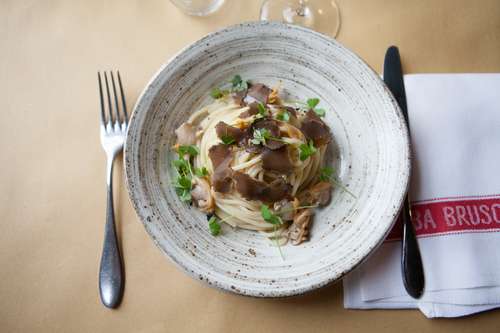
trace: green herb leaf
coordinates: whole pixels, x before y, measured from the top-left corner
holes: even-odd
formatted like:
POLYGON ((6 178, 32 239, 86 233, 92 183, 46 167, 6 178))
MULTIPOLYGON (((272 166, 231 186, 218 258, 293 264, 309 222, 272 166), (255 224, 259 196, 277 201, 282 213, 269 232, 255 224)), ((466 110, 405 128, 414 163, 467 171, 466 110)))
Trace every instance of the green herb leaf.
POLYGON ((206 167, 201 167, 203 168, 196 168, 195 171, 196 176, 200 177, 204 177, 208 175, 208 169, 207 171, 206 167))
POLYGON ((219 235, 221 230, 221 226, 217 220, 216 216, 212 216, 208 222, 209 230, 212 235, 215 236, 219 235))
POLYGON ((312 140, 310 140, 308 144, 301 144, 299 147, 300 152, 299 157, 301 161, 304 161, 309 157, 316 153, 317 149, 315 148, 312 140))
POLYGON ((188 202, 192 200, 191 194, 189 190, 182 190, 182 192, 180 194, 178 193, 179 196, 181 201, 186 202, 188 202))
POLYGON ((273 227, 274 235, 273 237, 276 243, 276 245, 278 248, 279 253, 282 260, 284 261, 285 259, 282 252, 278 237, 279 237, 278 232, 278 228, 276 224, 274 224, 273 227))
MULTIPOLYGON (((179 155, 179 159, 173 160, 172 164, 175 168, 178 174, 175 183, 173 184, 179 197, 181 201, 187 202, 191 201, 192 180, 193 174, 192 167, 190 162, 190 158, 199 154, 199 149, 194 145, 184 145, 178 147, 177 152, 179 155), (185 159, 184 157, 187 154, 189 158, 185 159)), ((198 172, 203 173, 203 169, 194 171, 198 174, 198 172)))
POLYGON ((269 130, 265 128, 261 128, 261 129, 254 130, 253 137, 254 138, 250 141, 255 145, 264 144, 262 145, 266 144, 266 140, 267 140, 271 138, 271 134, 269 130))
POLYGON ((183 156, 187 154, 193 157, 199 154, 199 150, 197 146, 193 145, 181 145, 183 146, 179 146, 177 151, 178 151, 179 156, 183 156))
POLYGON ((261 208, 261 215, 265 221, 270 223, 274 225, 278 225, 283 223, 280 217, 272 213, 268 206, 264 205, 262 205, 261 208))
POLYGON ((261 205, 261 215, 265 221, 272 224, 273 226, 274 235, 273 237, 276 242, 276 246, 278 247, 279 252, 282 259, 284 258, 281 249, 278 239, 278 226, 282 224, 283 222, 280 217, 272 213, 268 206, 264 205, 261 205))
POLYGON ((325 167, 321 169, 320 168, 320 173, 319 177, 320 181, 330 181, 332 176, 334 172, 334 169, 331 167, 325 167))
POLYGON ((237 75, 234 76, 231 80, 231 82, 233 86, 234 87, 240 84, 241 84, 242 80, 241 76, 237 74, 237 75))
POLYGON ((241 85, 237 88, 239 92, 240 91, 247 90, 248 88, 248 81, 243 81, 241 85))
POLYGON ((290 120, 290 113, 289 115, 288 111, 282 111, 284 112, 279 113, 276 118, 279 120, 287 122, 290 120))
POLYGON ((323 117, 324 116, 326 112, 325 109, 321 108, 315 108, 314 111, 319 117, 323 117))
POLYGON ((186 176, 180 176, 179 178, 178 176, 176 187, 178 187, 184 189, 191 190, 192 184, 190 177, 186 176))
POLYGON ((221 137, 221 141, 226 145, 234 144, 235 140, 232 136, 228 135, 224 135, 221 137))
POLYGON ((320 100, 317 98, 312 98, 308 99, 306 103, 307 103, 308 106, 312 109, 313 109, 318 105, 320 100))
POLYGON ((298 101, 293 102, 302 106, 300 107, 301 111, 306 112, 309 110, 313 110, 319 117, 324 117, 325 113, 326 115, 326 110, 322 108, 316 108, 320 101, 318 98, 310 98, 305 103, 298 101))
POLYGON ((248 82, 243 80, 242 79, 240 75, 235 75, 231 80, 232 87, 232 91, 235 92, 242 91, 248 89, 248 82))
POLYGON ((274 215, 270 218, 268 222, 274 225, 279 225, 283 223, 280 217, 276 215, 274 215))
POLYGON ((262 205, 261 208, 261 214, 265 221, 269 220, 272 216, 272 214, 268 206, 264 205, 262 205))
POLYGON ((265 116, 268 111, 266 107, 265 107, 263 103, 259 103, 257 107, 258 109, 258 111, 261 116, 265 116))
POLYGON ((172 163, 176 170, 179 176, 190 176, 192 175, 191 166, 188 160, 186 160, 182 158, 175 160, 172 163))
POLYGON ((176 160, 175 161, 174 159, 173 164, 179 172, 181 174, 183 174, 189 171, 189 162, 186 160, 182 158, 176 160))
POLYGON ((192 201, 191 200, 191 192, 192 188, 191 177, 189 176, 184 176, 186 175, 177 177, 176 182, 173 184, 175 188, 175 190, 181 201, 186 202, 192 201))
POLYGON ((270 131, 269 130, 265 128, 261 128, 261 129, 254 130, 253 137, 251 141, 253 144, 258 145, 260 144, 265 145, 267 141, 267 140, 271 140, 278 141, 287 144, 289 143, 285 141, 281 138, 275 137, 272 136, 270 131))
POLYGON ((217 99, 222 98, 224 96, 223 92, 220 88, 216 87, 211 90, 210 95, 212 98, 217 99))
POLYGON ((334 184, 339 187, 350 195, 355 199, 357 198, 356 195, 351 192, 346 186, 342 184, 342 182, 336 179, 337 178, 333 176, 335 169, 331 167, 326 167, 321 169, 320 168, 320 173, 319 177, 320 181, 328 181, 334 184))

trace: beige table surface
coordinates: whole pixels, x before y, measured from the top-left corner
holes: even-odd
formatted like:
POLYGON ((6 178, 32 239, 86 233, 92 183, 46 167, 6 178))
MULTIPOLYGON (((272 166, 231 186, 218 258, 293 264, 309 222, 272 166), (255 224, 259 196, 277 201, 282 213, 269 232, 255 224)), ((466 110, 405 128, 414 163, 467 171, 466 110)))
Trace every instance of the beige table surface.
MULTIPOLYGON (((153 244, 137 219, 122 183, 115 196, 121 238, 126 265, 126 288, 123 303, 119 310, 111 311, 101 306, 98 295, 97 278, 103 233, 105 205, 105 158, 98 140, 98 102, 96 73, 98 69, 119 68, 123 76, 129 105, 133 105, 142 88, 160 65, 181 48, 215 29, 238 22, 258 19, 259 0, 230 0, 220 12, 208 18, 185 17, 167 0, 131 0, 55 1, 1 0, 0 8, 0 332, 341 332, 367 331, 372 332, 500 332, 500 310, 456 320, 427 320, 417 311, 349 311, 343 309, 341 284, 337 284, 302 297, 277 300, 248 298, 224 293, 209 288, 183 274, 168 261, 153 244)), ((362 56, 371 66, 380 71, 385 49, 390 44, 399 44, 406 72, 500 72, 500 1, 467 0, 459 1, 339 0, 343 24, 337 39, 362 56)), ((115 175, 118 181, 122 176, 120 161, 115 175)))

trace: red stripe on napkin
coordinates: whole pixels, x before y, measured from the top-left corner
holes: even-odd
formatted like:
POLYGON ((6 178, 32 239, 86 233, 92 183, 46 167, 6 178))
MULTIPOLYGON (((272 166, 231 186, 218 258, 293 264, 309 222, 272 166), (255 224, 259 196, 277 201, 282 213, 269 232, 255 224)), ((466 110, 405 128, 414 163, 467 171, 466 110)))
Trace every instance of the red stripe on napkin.
MULTIPOLYGON (((429 200, 416 202, 412 204, 412 220, 417 236, 425 237, 451 233, 480 232, 500 231, 500 195, 488 196, 446 198, 429 200)), ((402 225, 399 218, 394 227, 388 235, 387 240, 397 240, 401 239, 401 233, 402 225)))

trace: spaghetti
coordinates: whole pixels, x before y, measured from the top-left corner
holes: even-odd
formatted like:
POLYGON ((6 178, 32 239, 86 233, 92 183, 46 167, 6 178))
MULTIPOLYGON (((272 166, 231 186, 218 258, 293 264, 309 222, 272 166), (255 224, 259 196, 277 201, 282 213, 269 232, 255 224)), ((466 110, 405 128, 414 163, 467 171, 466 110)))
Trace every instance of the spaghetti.
POLYGON ((290 238, 295 245, 307 239, 313 207, 328 203, 331 190, 330 183, 320 180, 327 145, 330 140, 329 129, 315 112, 316 102, 310 100, 301 107, 293 107, 280 102, 277 92, 261 84, 247 85, 251 86, 243 91, 222 93, 214 102, 193 113, 189 118, 176 132, 178 139, 177 149, 191 145, 196 147, 196 154, 179 154, 182 160, 188 159, 194 170, 203 170, 192 177, 191 198, 198 208, 208 214, 215 214, 219 220, 235 227, 263 232, 283 244, 290 238))

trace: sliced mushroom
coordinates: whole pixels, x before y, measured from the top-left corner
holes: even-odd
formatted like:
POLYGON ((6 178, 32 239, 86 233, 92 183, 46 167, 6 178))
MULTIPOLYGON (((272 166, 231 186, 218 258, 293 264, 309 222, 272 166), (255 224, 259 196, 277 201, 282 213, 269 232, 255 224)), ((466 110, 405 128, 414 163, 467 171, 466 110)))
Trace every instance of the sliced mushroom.
POLYGON ((249 109, 243 112, 239 115, 239 118, 243 118, 242 119, 250 117, 259 113, 258 107, 258 103, 257 102, 253 102, 248 105, 249 109))
POLYGON ((242 196, 248 200, 259 200, 264 196, 264 192, 267 187, 265 183, 257 180, 253 178, 246 174, 239 172, 235 172, 233 176, 235 181, 235 187, 236 191, 242 195, 242 196))
POLYGON ((231 126, 221 121, 215 126, 216 133, 219 139, 223 139, 224 137, 228 137, 232 138, 235 142, 236 143, 240 142, 244 137, 246 131, 243 130, 239 128, 231 126))
MULTIPOLYGON (((244 146, 246 151, 250 153, 260 154, 264 150, 263 146, 259 144, 257 145, 251 142, 255 130, 266 128, 271 134, 271 136, 280 136, 280 130, 278 126, 278 122, 270 118, 263 118, 255 121, 252 124, 246 131, 246 135, 242 141, 240 141, 240 146, 244 146)), ((278 149, 286 144, 275 140, 270 139, 266 141, 266 146, 270 149, 278 149)))
POLYGON ((196 131, 195 127, 191 124, 187 122, 184 122, 179 128, 175 130, 175 133, 177 137, 177 143, 180 145, 190 145, 195 144, 196 140, 196 131))
POLYGON ((244 101, 245 98, 247 93, 247 90, 243 90, 231 94, 231 98, 232 96, 234 103, 240 105, 240 106, 244 106, 246 105, 244 101))
POLYGON ((277 202, 275 202, 273 208, 281 218, 284 221, 289 221, 293 220, 294 214, 294 207, 293 202, 285 199, 284 199, 277 202))
POLYGON ((210 148, 208 154, 212 164, 214 170, 225 160, 228 158, 232 158, 232 150, 230 146, 219 143, 221 144, 214 145, 210 148))
MULTIPOLYGON (((222 139, 224 136, 228 136, 234 139, 236 144, 240 147, 244 147, 247 152, 253 153, 257 154, 262 152, 263 146, 253 144, 251 141, 253 137, 253 131, 251 127, 244 127, 244 125, 237 127, 227 125, 223 122, 219 122, 216 126, 216 132, 218 137, 222 139)), ((216 148, 219 150, 222 148, 216 148)))
POLYGON ((290 159, 287 146, 285 145, 278 149, 274 150, 269 149, 265 148, 262 153, 262 166, 264 170, 274 171, 280 174, 284 174, 289 175, 293 170, 293 165, 290 159))
POLYGON ((266 147, 272 150, 280 149, 281 147, 285 146, 285 143, 283 142, 271 139, 268 139, 264 145, 266 147))
POLYGON ((211 159, 214 172, 211 178, 213 188, 217 192, 223 193, 227 193, 231 190, 232 184, 232 170, 230 167, 233 157, 232 151, 231 147, 223 144, 213 145, 209 150, 209 158, 211 159))
POLYGON ((251 138, 245 142, 245 150, 250 153, 257 154, 261 154, 264 149, 265 148, 260 145, 256 145, 251 142, 251 138))
POLYGON ((297 112, 296 108, 288 106, 283 106, 282 108, 293 116, 296 117, 297 117, 297 112))
POLYGON ((268 105, 269 108, 274 118, 278 119, 278 116, 283 114, 284 112, 288 113, 288 120, 277 120, 280 124, 283 123, 290 124, 298 128, 300 127, 300 123, 297 116, 297 112, 295 108, 287 106, 277 105, 268 105))
MULTIPOLYGON (((275 120, 271 118, 263 118, 258 120, 253 123, 251 128, 254 130, 263 129, 267 129, 272 137, 279 138, 280 134, 279 123, 275 120)), ((267 139, 265 145, 266 147, 272 150, 278 149, 286 145, 283 142, 271 139, 267 139)))
POLYGON ((298 128, 300 127, 300 123, 298 119, 297 111, 296 109, 292 107, 287 106, 283 108, 290 114, 290 118, 288 122, 288 123, 292 125, 296 128, 298 128))
POLYGON ((289 106, 277 105, 268 105, 269 109, 274 113, 287 112, 292 117, 297 117, 297 112, 295 108, 289 106))
POLYGON ((315 146, 318 147, 326 144, 331 141, 331 134, 329 128, 316 114, 313 110, 309 110, 306 114, 304 118, 302 119, 301 130, 304 134, 309 140, 313 140, 315 146))
POLYGON ((318 205, 322 206, 328 204, 331 198, 331 194, 332 186, 330 182, 326 182, 322 181, 307 189, 300 193, 299 198, 301 204, 306 205, 318 205))
POLYGON ((332 186, 330 182, 320 182, 315 185, 309 189, 312 195, 312 196, 315 200, 315 202, 321 206, 327 205, 329 202, 331 198, 331 194, 332 186))
POLYGON ((292 186, 286 182, 283 178, 280 177, 275 180, 269 184, 269 187, 265 194, 268 199, 261 200, 263 201, 275 203, 274 202, 284 199, 291 199, 292 186))
POLYGON ((269 96, 272 90, 268 87, 266 85, 259 83, 255 83, 257 84, 252 84, 248 90, 246 96, 243 100, 247 103, 245 104, 250 104, 253 102, 259 102, 265 104, 267 104, 269 96))
POLYGON ((231 191, 233 183, 233 179, 232 178, 233 172, 230 166, 231 160, 226 160, 216 168, 211 178, 212 184, 215 191, 221 193, 227 193, 231 191))
POLYGON ((277 137, 280 135, 280 131, 279 126, 277 121, 271 118, 264 118, 257 120, 252 124, 252 128, 255 129, 261 129, 265 128, 266 129, 270 132, 271 136, 277 137))
POLYGON ((196 177, 193 181, 193 187, 191 191, 191 195, 193 200, 195 204, 202 212, 209 213, 213 213, 215 206, 215 202, 210 189, 210 185, 206 179, 196 177))
POLYGON ((233 178, 235 182, 235 190, 248 200, 259 200, 265 202, 275 202, 287 198, 291 192, 291 186, 288 184, 281 178, 269 184, 255 179, 246 174, 239 172, 233 172, 233 178))
POLYGON ((293 222, 288 229, 288 237, 292 244, 293 245, 298 245, 307 240, 309 232, 309 227, 313 215, 313 211, 309 208, 308 209, 304 209, 297 212, 293 219, 293 222))

